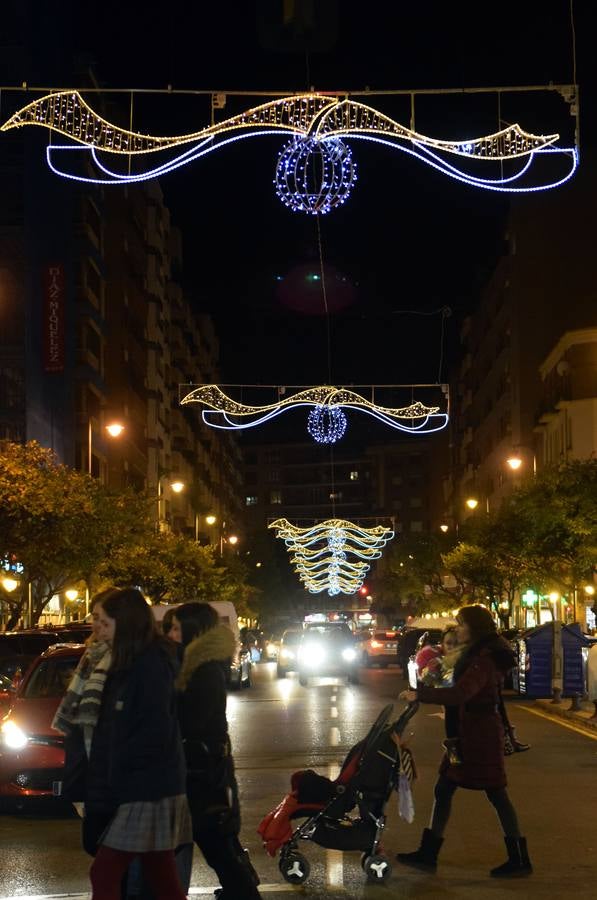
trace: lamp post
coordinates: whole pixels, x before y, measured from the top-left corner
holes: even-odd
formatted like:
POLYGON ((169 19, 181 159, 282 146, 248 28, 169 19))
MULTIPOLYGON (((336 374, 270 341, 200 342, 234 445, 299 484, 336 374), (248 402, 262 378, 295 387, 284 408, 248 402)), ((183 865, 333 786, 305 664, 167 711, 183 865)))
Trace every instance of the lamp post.
MULTIPOLYGON (((92 476, 93 441, 93 437, 92 418, 89 416, 88 423, 88 474, 92 476)), ((117 420, 106 425, 104 429, 109 436, 114 439, 119 438, 125 429, 124 425, 117 420)))

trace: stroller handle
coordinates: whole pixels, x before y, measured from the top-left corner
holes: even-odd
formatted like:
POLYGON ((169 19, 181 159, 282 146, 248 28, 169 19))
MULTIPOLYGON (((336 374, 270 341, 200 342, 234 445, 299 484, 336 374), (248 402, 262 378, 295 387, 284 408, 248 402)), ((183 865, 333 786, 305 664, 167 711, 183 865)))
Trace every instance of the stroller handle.
POLYGON ((396 734, 401 735, 409 722, 414 716, 418 710, 419 706, 419 701, 415 701, 407 704, 405 709, 394 723, 391 730, 396 734))

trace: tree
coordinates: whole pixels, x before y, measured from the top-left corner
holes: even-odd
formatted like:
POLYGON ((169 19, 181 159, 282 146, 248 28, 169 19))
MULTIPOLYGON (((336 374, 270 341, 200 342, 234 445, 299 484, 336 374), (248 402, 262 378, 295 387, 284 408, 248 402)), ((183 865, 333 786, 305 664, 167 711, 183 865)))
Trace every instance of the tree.
POLYGON ((140 537, 148 528, 148 510, 146 498, 131 491, 112 494, 96 480, 59 463, 53 452, 32 441, 24 445, 4 441, 0 446, 0 558, 17 559, 23 568, 20 593, 3 598, 9 609, 8 628, 14 627, 23 614, 28 598, 28 586, 31 585, 34 624, 53 595, 82 580, 89 586, 100 564, 119 548, 140 537))
POLYGON ((372 590, 375 610, 384 610, 393 614, 399 613, 403 615, 420 614, 428 611, 429 607, 450 609, 460 593, 458 584, 452 585, 447 577, 447 572, 441 554, 451 543, 451 538, 445 535, 413 534, 398 537, 387 549, 383 557, 377 562, 372 579, 372 590))
POLYGON ((104 562, 100 569, 100 574, 105 583, 117 586, 135 585, 142 589, 154 604, 163 602, 180 603, 197 601, 230 600, 234 603, 239 615, 255 615, 250 605, 255 592, 247 583, 245 569, 237 556, 231 554, 223 560, 215 560, 213 548, 203 546, 185 536, 166 532, 152 533, 139 544, 124 546, 104 562))

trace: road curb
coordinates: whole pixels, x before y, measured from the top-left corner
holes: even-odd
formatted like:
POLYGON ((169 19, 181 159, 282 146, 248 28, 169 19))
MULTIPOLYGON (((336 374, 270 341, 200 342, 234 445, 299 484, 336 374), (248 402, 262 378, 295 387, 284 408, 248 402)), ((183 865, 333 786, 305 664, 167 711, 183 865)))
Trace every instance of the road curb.
POLYGON ((546 713, 556 717, 566 719, 597 733, 597 719, 593 717, 593 704, 591 704, 591 710, 583 709, 577 711, 569 709, 573 701, 565 700, 558 704, 546 699, 539 699, 534 701, 534 706, 541 709, 546 713))

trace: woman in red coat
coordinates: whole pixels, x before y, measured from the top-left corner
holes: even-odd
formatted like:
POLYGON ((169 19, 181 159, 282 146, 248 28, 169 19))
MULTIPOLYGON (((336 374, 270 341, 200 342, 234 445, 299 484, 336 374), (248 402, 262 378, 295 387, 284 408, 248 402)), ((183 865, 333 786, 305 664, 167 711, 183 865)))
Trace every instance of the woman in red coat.
POLYGON ((467 645, 455 666, 453 686, 435 688, 419 684, 416 691, 405 691, 400 695, 403 699, 447 706, 447 715, 452 711, 457 724, 458 740, 450 742, 450 754, 442 759, 434 792, 435 800, 429 828, 424 829, 419 849, 413 853, 399 853, 396 858, 402 863, 428 871, 435 871, 445 828, 450 815, 452 798, 458 787, 484 791, 495 808, 503 828, 508 856, 507 862, 491 870, 492 877, 524 877, 532 872, 525 839, 520 834, 516 813, 507 793, 504 759, 504 731, 498 707, 503 676, 514 666, 515 658, 509 646, 496 632, 496 627, 489 611, 481 606, 465 606, 457 615, 459 643, 467 645))

